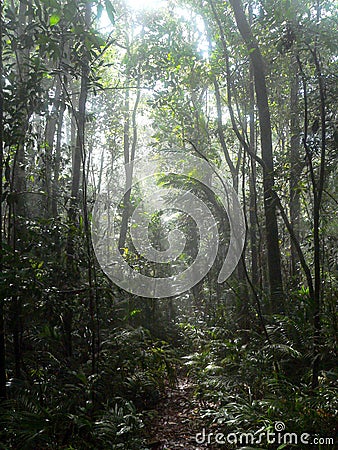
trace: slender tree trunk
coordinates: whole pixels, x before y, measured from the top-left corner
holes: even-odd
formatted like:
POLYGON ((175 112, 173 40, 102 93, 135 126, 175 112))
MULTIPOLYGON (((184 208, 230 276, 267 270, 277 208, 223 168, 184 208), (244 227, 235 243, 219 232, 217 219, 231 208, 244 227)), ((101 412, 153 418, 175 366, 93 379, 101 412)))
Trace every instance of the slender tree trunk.
POLYGON ((283 294, 280 253, 278 235, 278 230, 275 200, 273 195, 274 185, 274 170, 272 150, 272 139, 270 113, 269 109, 265 75, 264 70, 264 62, 260 51, 247 20, 240 0, 230 0, 234 13, 237 25, 240 32, 249 52, 254 74, 255 87, 259 119, 262 159, 264 163, 263 174, 265 222, 267 246, 267 252, 269 275, 269 284, 273 312, 283 312, 283 294))
MULTIPOLYGON (((235 191, 238 192, 240 158, 238 158, 237 166, 234 165, 230 157, 227 147, 223 130, 222 113, 222 100, 218 82, 216 76, 213 76, 213 82, 215 91, 217 115, 217 129, 222 149, 231 174, 235 191)), ((229 59, 226 40, 221 22, 219 18, 214 4, 212 0, 210 0, 210 4, 213 15, 219 29, 221 41, 226 62, 228 105, 233 126, 235 128, 234 118, 231 100, 231 84, 228 59, 229 59)), ((209 36, 209 49, 212 50, 211 39, 209 36)), ((241 143, 241 140, 237 133, 236 133, 239 140, 241 143)))
MULTIPOLYGON (((72 161, 72 174, 71 193, 70 206, 68 212, 68 218, 70 225, 77 227, 76 226, 79 203, 79 194, 81 175, 81 169, 83 157, 85 132, 85 121, 86 105, 88 90, 88 75, 89 71, 88 64, 85 60, 83 63, 81 81, 78 109, 76 120, 76 125, 77 129, 76 134, 76 138, 72 161)), ((74 241, 73 230, 70 230, 67 242, 67 261, 69 269, 74 269, 74 241)))
MULTIPOLYGON (((22 250, 22 244, 25 240, 26 228, 23 224, 23 220, 27 217, 28 206, 26 203, 26 171, 25 166, 26 162, 25 147, 26 135, 28 130, 31 113, 27 105, 27 82, 29 67, 29 48, 16 48, 16 58, 17 82, 18 88, 16 100, 19 106, 17 113, 18 129, 20 130, 18 134, 15 154, 13 164, 11 187, 14 201, 11 202, 10 209, 9 241, 14 251, 18 250, 22 250)), ((16 295, 12 297, 11 306, 11 322, 12 326, 15 368, 15 377, 20 379, 21 373, 22 351, 21 344, 23 328, 22 319, 22 300, 21 295, 16 295)), ((18 36, 20 40, 23 37, 27 20, 27 2, 20 2, 18 14, 18 36)))
MULTIPOLYGON (((299 180, 302 169, 302 165, 300 155, 300 134, 299 111, 299 98, 298 94, 299 90, 299 80, 296 61, 293 55, 290 62, 291 72, 290 109, 290 135, 290 186, 290 221, 294 231, 296 239, 299 241, 300 211, 300 201, 299 180)), ((297 285, 298 273, 298 269, 297 268, 299 260, 297 251, 294 243, 291 239, 291 275, 294 285, 297 285)))
MULTIPOLYGON (((306 78, 299 56, 296 56, 302 79, 304 102, 304 131, 303 142, 309 167, 313 193, 313 229, 314 251, 314 286, 310 292, 310 297, 313 302, 313 321, 314 329, 313 352, 312 383, 312 388, 315 389, 318 385, 318 381, 320 366, 320 350, 321 320, 320 311, 321 307, 322 287, 321 262, 320 227, 320 217, 322 198, 325 180, 326 146, 326 90, 320 61, 317 50, 318 38, 318 33, 315 38, 315 43, 312 55, 315 66, 315 71, 318 85, 320 104, 320 124, 321 132, 319 174, 317 178, 315 176, 315 172, 312 160, 312 154, 307 143, 308 135, 308 112, 307 89, 306 78)), ((317 5, 317 24, 319 24, 321 12, 320 2, 318 0, 317 5)))
MULTIPOLYGON (((137 143, 137 129, 136 116, 140 98, 140 75, 139 73, 137 83, 137 92, 132 114, 132 144, 130 149, 130 114, 129 110, 130 106, 130 94, 129 89, 126 89, 125 98, 125 110, 124 133, 124 164, 130 164, 129 170, 126 170, 126 186, 132 186, 133 171, 133 167, 132 165, 135 158, 137 143)), ((119 249, 122 255, 125 247, 128 228, 128 222, 130 215, 130 210, 131 206, 130 204, 131 188, 125 194, 123 200, 123 208, 122 217, 119 240, 119 249)), ((129 76, 127 76, 127 82, 129 85, 129 76)))
MULTIPOLYGON (((257 219, 257 210, 256 171, 256 161, 252 156, 250 159, 250 169, 249 188, 250 194, 249 209, 250 231, 251 262, 251 270, 252 282, 254 286, 258 286, 259 281, 258 260, 258 251, 257 230, 258 226, 257 219)), ((249 146, 252 153, 256 155, 255 134, 254 111, 254 99, 252 71, 250 71, 250 114, 249 146)))
MULTIPOLYGON (((4 160, 3 156, 4 146, 3 125, 4 121, 3 112, 3 108, 4 104, 2 79, 4 79, 3 70, 3 60, 2 56, 3 52, 2 40, 3 36, 3 19, 2 15, 3 11, 3 2, 0 2, 0 81, 0 153, 0 273, 2 273, 3 267, 3 212, 2 208, 3 192, 3 166, 4 160)), ((4 297, 0 295, 0 400, 6 398, 6 363, 5 340, 4 315, 4 297)))
POLYGON ((45 129, 45 174, 44 185, 46 193, 46 216, 51 218, 52 214, 52 165, 54 146, 55 135, 57 128, 59 117, 60 102, 61 90, 61 83, 58 75, 55 80, 55 95, 53 101, 53 110, 50 115, 47 119, 45 129))
MULTIPOLYGON (((258 218, 257 211, 256 170, 256 162, 254 157, 250 156, 250 164, 249 187, 250 194, 249 209, 250 231, 251 263, 251 270, 252 282, 255 287, 257 287, 259 282, 258 261, 258 252, 257 231, 258 225, 257 216, 258 218)), ((249 145, 251 154, 256 155, 255 109, 254 84, 254 74, 252 64, 250 60, 249 77, 249 145)), ((252 7, 250 3, 249 8, 249 20, 251 26, 252 18, 252 7)))
POLYGON ((222 111, 222 107, 221 96, 218 81, 214 75, 213 81, 215 92, 216 101, 217 115, 217 130, 222 149, 227 163, 229 167, 232 178, 233 184, 234 189, 238 192, 238 172, 231 159, 226 143, 223 128, 222 111))
MULTIPOLYGON (((314 278, 314 354, 312 380, 312 388, 318 387, 318 381, 320 365, 320 346, 321 324, 320 312, 322 291, 321 262, 320 233, 320 217, 322 198, 324 189, 325 177, 326 147, 326 98, 324 81, 321 70, 321 65, 318 57, 316 45, 313 54, 316 70, 320 101, 321 144, 319 175, 318 183, 314 187, 314 229, 313 233, 314 237, 314 270, 315 268, 314 278)), ((317 17, 319 23, 320 13, 320 5, 318 1, 317 10, 317 17)))
POLYGON ((52 185, 52 196, 51 201, 52 215, 55 220, 58 216, 58 208, 59 186, 59 180, 61 161, 61 146, 62 134, 63 120, 66 107, 63 96, 61 96, 60 105, 58 112, 57 127, 55 149, 55 157, 53 178, 52 185))
POLYGON ((72 169, 71 199, 71 206, 69 212, 69 216, 74 224, 76 216, 76 210, 79 205, 79 194, 81 175, 81 170, 83 154, 83 148, 85 132, 85 122, 86 104, 88 92, 88 68, 86 63, 84 63, 82 73, 78 109, 76 124, 77 128, 75 146, 73 154, 72 169))
MULTIPOLYGON (((69 230, 67 240, 67 266, 71 277, 77 278, 79 271, 75 258, 74 231, 77 227, 78 215, 78 210, 80 206, 80 201, 79 194, 81 179, 81 166, 84 170, 84 147, 85 133, 86 105, 88 93, 89 61, 87 55, 82 60, 80 91, 78 105, 78 110, 75 117, 76 131, 76 136, 75 145, 72 156, 72 177, 70 205, 68 211, 69 230)), ((72 356, 72 324, 73 315, 71 305, 69 307, 66 302, 63 320, 65 326, 66 342, 66 349, 69 357, 72 356)), ((85 5, 85 12, 84 25, 86 29, 89 29, 90 23, 90 2, 85 5)), ((92 357, 92 364, 95 365, 94 359, 92 357)))
POLYGON ((103 150, 102 149, 100 160, 100 167, 98 183, 97 188, 97 194, 99 194, 101 190, 102 180, 103 175, 104 161, 104 155, 105 151, 103 150))
MULTIPOLYGON (((242 159, 242 148, 245 148, 247 145, 243 136, 241 136, 236 124, 232 104, 232 88, 229 64, 229 58, 226 41, 222 25, 213 2, 210 1, 212 11, 220 32, 220 37, 226 62, 227 97, 227 102, 233 128, 240 142, 240 146, 236 166, 231 159, 227 148, 223 130, 222 115, 222 107, 221 96, 218 82, 215 76, 213 78, 213 82, 215 91, 217 114, 217 127, 218 133, 225 158, 230 170, 234 189, 238 194, 239 186, 239 172, 242 159)), ((241 258, 238 264, 236 272, 239 282, 239 286, 241 293, 241 298, 247 298, 248 290, 244 258, 241 258)), ((241 310, 242 324, 245 328, 248 315, 247 301, 241 304, 241 310)), ((211 40, 209 37, 209 47, 211 50, 211 40)), ((245 159, 244 157, 242 166, 244 169, 245 159)))
MULTIPOLYGON (((26 183, 25 162, 26 164, 25 149, 25 140, 31 113, 27 107, 27 82, 29 58, 29 48, 16 49, 16 56, 17 82, 18 88, 17 101, 19 105, 18 120, 20 123, 20 130, 17 143, 16 152, 13 165, 12 183, 12 187, 15 194, 15 201, 13 206, 14 220, 14 232, 12 238, 13 246, 16 239, 15 233, 19 224, 16 219, 18 216, 22 217, 26 217, 26 206, 25 201, 26 183)), ((18 14, 18 32, 19 40, 24 35, 27 18, 27 2, 20 2, 18 14)), ((20 229, 20 233, 25 230, 20 229)))
MULTIPOLYGON (((130 92, 128 87, 125 92, 124 109, 124 117, 123 138, 124 164, 128 164, 131 162, 130 159, 130 115, 129 111, 130 107, 130 92)), ((124 193, 123 204, 122 218, 118 245, 120 251, 123 255, 126 240, 128 225, 128 221, 130 213, 130 203, 131 189, 124 193)), ((131 186, 132 174, 126 170, 126 186, 131 186)), ((129 84, 129 78, 127 75, 127 84, 129 84)))

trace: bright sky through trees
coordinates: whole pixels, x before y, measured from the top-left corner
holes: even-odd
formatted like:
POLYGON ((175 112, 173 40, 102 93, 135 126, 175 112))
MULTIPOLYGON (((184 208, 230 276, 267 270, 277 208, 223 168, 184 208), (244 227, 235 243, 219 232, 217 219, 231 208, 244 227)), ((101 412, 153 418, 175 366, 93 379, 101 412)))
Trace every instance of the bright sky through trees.
POLYGON ((153 9, 165 6, 167 2, 164 0, 127 0, 126 2, 132 9, 136 10, 149 9, 153 9))

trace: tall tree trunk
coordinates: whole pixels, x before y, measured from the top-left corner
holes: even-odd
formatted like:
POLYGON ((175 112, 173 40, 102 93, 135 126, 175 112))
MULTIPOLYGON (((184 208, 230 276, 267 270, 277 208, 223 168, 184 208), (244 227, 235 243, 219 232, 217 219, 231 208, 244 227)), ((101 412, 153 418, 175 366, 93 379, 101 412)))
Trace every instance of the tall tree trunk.
MULTIPOLYGON (((238 155, 238 161, 236 166, 232 161, 226 144, 223 128, 222 113, 222 102, 219 84, 215 75, 213 77, 213 81, 215 92, 217 115, 217 129, 222 149, 232 177, 233 185, 234 189, 238 194, 239 173, 241 161, 240 155, 238 155)), ((238 135, 238 131, 235 127, 232 105, 232 91, 229 67, 229 58, 226 41, 222 25, 217 13, 215 6, 212 0, 210 0, 210 4, 213 15, 219 29, 220 34, 220 38, 222 45, 226 62, 227 83, 228 105, 234 130, 241 143, 242 143, 241 139, 238 135)), ((212 51, 212 46, 211 37, 209 37, 209 50, 212 51)))
MULTIPOLYGON (((71 193, 70 206, 68 212, 68 217, 70 225, 75 226, 76 228, 77 214, 79 206, 79 193, 81 177, 81 170, 84 154, 85 122, 86 104, 88 92, 88 76, 89 72, 88 63, 84 60, 82 70, 78 110, 76 116, 76 137, 75 146, 73 151, 72 164, 72 174, 71 193)), ((67 241, 67 259, 68 267, 74 269, 74 242, 72 229, 67 241)))
POLYGON ((217 130, 222 149, 227 163, 231 174, 234 189, 238 192, 238 167, 235 167, 232 161, 227 147, 223 129, 222 108, 221 96, 218 82, 215 75, 213 81, 215 91, 217 114, 217 130))
POLYGON ((44 186, 46 194, 46 209, 45 213, 47 218, 52 217, 52 163, 53 159, 54 147, 55 134, 57 129, 58 123, 60 117, 59 114, 61 98, 61 82, 59 76, 56 76, 55 83, 55 92, 53 102, 53 109, 51 113, 47 118, 45 129, 45 162, 44 160, 45 169, 44 186))
MULTIPOLYGON (((320 126, 321 130, 320 151, 320 161, 318 170, 319 174, 317 180, 312 159, 312 154, 308 144, 308 118, 309 114, 308 107, 306 77, 299 56, 296 56, 302 80, 304 101, 304 130, 303 143, 309 167, 311 179, 313 195, 313 229, 314 251, 314 285, 310 290, 310 297, 313 302, 313 321, 314 329, 313 352, 312 383, 312 388, 315 389, 318 385, 318 381, 320 366, 320 347, 321 325, 321 317, 320 313, 321 307, 322 287, 321 264, 320 213, 326 173, 325 174, 326 152, 326 89, 320 60, 317 49, 318 41, 318 33, 315 37, 315 42, 312 54, 318 86, 320 105, 320 126)), ((319 0, 317 2, 317 24, 320 24, 321 8, 319 0)), ((307 278, 312 280, 310 273, 307 278)))
MULTIPOLYGON (((26 203, 26 171, 25 166, 26 162, 25 147, 26 136, 28 129, 31 112, 27 105, 27 85, 29 66, 29 57, 30 51, 28 46, 16 49, 16 62, 17 78, 16 82, 18 87, 16 100, 18 105, 17 116, 18 133, 12 173, 11 188, 14 201, 11 202, 9 215, 10 217, 9 234, 9 241, 14 251, 17 250, 22 250, 22 244, 25 240, 26 228, 23 224, 23 219, 27 216, 28 206, 26 203)), ((11 322, 12 326, 15 368, 15 377, 20 379, 21 373, 22 351, 21 344, 23 328, 22 321, 22 300, 21 295, 16 295, 12 298, 11 307, 11 322)), ((25 29, 27 22, 27 2, 20 2, 18 14, 18 39, 22 39, 25 33, 25 29)))
POLYGON ((276 206, 273 194, 274 186, 274 169, 272 149, 272 139, 271 124, 266 83, 266 79, 264 71, 264 62, 259 48, 245 15, 241 0, 229 0, 232 6, 239 31, 246 45, 249 52, 254 74, 255 88, 259 118, 262 159, 264 163, 263 170, 264 203, 267 252, 269 275, 269 282, 272 305, 273 312, 283 312, 283 294, 280 253, 278 235, 278 229, 276 213, 276 206))
MULTIPOLYGON (((20 123, 19 132, 13 166, 12 184, 12 188, 15 194, 15 201, 13 204, 13 213, 14 217, 13 222, 13 230, 12 241, 14 247, 16 238, 15 234, 18 229, 19 224, 17 220, 18 216, 22 217, 26 216, 25 194, 26 190, 25 155, 25 141, 30 115, 27 106, 27 83, 29 56, 29 50, 27 47, 22 49, 18 48, 16 51, 17 71, 17 82, 18 88, 17 101, 19 105, 18 120, 20 123)), ((18 14, 18 35, 20 40, 24 36, 27 19, 26 16, 27 10, 27 6, 26 2, 20 2, 18 14)))
MULTIPOLYGON (((299 180, 302 170, 302 164, 300 156, 300 134, 299 111, 299 98, 298 94, 299 90, 299 79, 297 67, 297 62, 292 54, 290 63, 291 73, 290 106, 290 165, 290 221, 293 228, 296 239, 299 241, 300 207, 300 199, 299 180)), ((293 280, 293 284, 296 286, 298 277, 298 268, 297 268, 299 260, 298 253, 295 247, 293 240, 291 240, 291 276, 293 280)))
MULTIPOLYGON (((0 81, 0 273, 2 273, 3 267, 3 212, 2 208, 3 194, 3 166, 4 160, 3 156, 4 146, 3 123, 4 123, 3 110, 4 101, 3 94, 3 85, 0 81)), ((4 314, 4 297, 2 294, 0 297, 0 400, 6 398, 6 364, 5 341, 4 314)), ((3 1, 0 4, 0 80, 4 80, 3 71, 3 60, 2 56, 3 52, 3 46, 2 42, 3 34, 3 19, 2 15, 3 11, 3 1)))
POLYGON ((66 109, 66 105, 62 94, 61 96, 60 103, 60 107, 58 111, 57 126, 56 138, 55 149, 55 157, 53 178, 52 185, 52 196, 51 201, 52 215, 55 220, 58 216, 58 208, 59 186, 59 180, 61 161, 61 149, 62 131, 64 114, 66 109))
MULTIPOLYGON (((129 170, 126 170, 126 186, 132 186, 133 170, 133 166, 132 164, 135 158, 137 143, 137 129, 136 116, 140 98, 140 75, 138 73, 136 98, 135 101, 132 114, 132 143, 130 149, 130 114, 129 110, 130 106, 130 94, 129 89, 126 90, 125 99, 125 109, 124 132, 124 164, 130 164, 129 170)), ((119 249, 122 255, 125 246, 128 228, 128 222, 130 215, 130 210, 131 206, 130 204, 131 188, 125 194, 123 200, 123 208, 122 217, 119 240, 119 249)), ((129 76, 127 76, 127 84, 129 84, 129 76)))
MULTIPOLYGON (((123 138, 124 164, 128 164, 131 162, 130 155, 130 111, 129 113, 130 105, 130 92, 128 87, 125 92, 124 107, 124 117, 123 138)), ((121 254, 123 254, 126 241, 127 232, 128 226, 128 221, 130 213, 130 203, 131 189, 124 193, 123 203, 123 207, 122 216, 118 246, 121 254)), ((132 178, 132 173, 126 170, 125 174, 126 176, 126 186, 131 186, 132 178)), ((126 84, 129 84, 129 77, 127 76, 126 84)))
MULTIPOLYGON (((85 133, 86 105, 88 93, 89 60, 86 54, 82 61, 80 91, 78 105, 78 110, 75 117, 76 129, 76 135, 75 146, 72 155, 72 176, 70 204, 68 212, 69 229, 67 239, 67 266, 70 276, 77 280, 78 274, 78 267, 75 258, 74 231, 77 227, 78 215, 78 211, 80 204, 79 194, 81 179, 81 169, 84 165, 84 147, 85 133)), ((68 356, 72 357, 72 318, 73 320, 72 306, 66 304, 63 319, 67 345, 66 345, 68 356)), ((90 3, 86 3, 85 10, 84 25, 85 29, 89 29, 90 23, 90 3)), ((92 365, 96 364, 92 357, 92 365)))
MULTIPOLYGON (((255 287, 257 287, 259 282, 258 261, 258 250, 257 233, 258 225, 256 180, 256 160, 251 155, 250 160, 249 189, 250 193, 249 208, 250 231, 251 263, 251 270, 252 282, 255 287)), ((256 141, 255 118, 254 75, 252 63, 250 60, 249 77, 249 145, 251 154, 256 156, 256 141)), ((249 8, 249 21, 251 26, 252 18, 252 7, 250 3, 249 8)))
MULTIPOLYGON (((247 149, 247 144, 244 137, 240 132, 236 124, 232 103, 232 94, 233 90, 231 80, 229 58, 226 40, 222 24, 219 18, 214 4, 212 0, 210 0, 210 4, 213 15, 219 29, 221 42, 223 48, 226 65, 227 97, 227 103, 233 128, 240 143, 236 166, 232 161, 226 145, 225 136, 224 137, 222 118, 222 107, 221 96, 218 82, 215 76, 213 78, 213 82, 215 90, 217 117, 217 127, 221 145, 228 165, 231 173, 233 186, 237 194, 239 190, 239 172, 242 160, 242 148, 247 149)), ((243 255, 238 264, 236 272, 239 283, 241 298, 247 298, 248 292, 245 262, 245 256, 243 255)), ((248 316, 248 305, 246 301, 241 304, 241 311, 240 315, 242 319, 242 326, 246 327, 246 323, 248 316)), ((209 37, 209 47, 211 51, 211 40, 209 37)), ((242 169, 245 165, 245 157, 243 159, 242 169)))
MULTIPOLYGON (((314 267, 315 271, 314 276, 314 312, 313 316, 314 326, 314 354, 312 380, 312 388, 318 387, 318 381, 320 365, 320 347, 321 321, 320 312, 322 292, 321 259, 320 218, 322 199, 324 188, 325 179, 326 147, 326 92, 324 80, 322 73, 321 63, 317 51, 317 45, 318 37, 317 35, 313 55, 315 66, 319 92, 320 104, 321 145, 320 156, 319 177, 317 183, 313 186, 314 190, 314 205, 313 209, 314 219, 314 229, 313 233, 314 239, 314 267)), ((321 8, 319 0, 317 1, 317 24, 320 20, 321 8)))

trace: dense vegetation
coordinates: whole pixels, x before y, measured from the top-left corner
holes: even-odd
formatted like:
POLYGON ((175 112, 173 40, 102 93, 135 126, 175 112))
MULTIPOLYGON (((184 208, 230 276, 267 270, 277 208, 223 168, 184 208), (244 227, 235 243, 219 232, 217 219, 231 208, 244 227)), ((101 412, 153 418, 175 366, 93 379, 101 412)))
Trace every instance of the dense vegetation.
MULTIPOLYGON (((133 8, 134 3, 117 0, 2 0, 0 31, 0 199, 0 449, 146 449, 156 407, 181 376, 189 376, 206 425, 226 433, 273 430, 276 422, 283 421, 286 432, 335 438, 337 406, 337 198, 337 10, 329 0, 228 0, 170 0, 133 8), (188 244, 177 261, 156 268, 134 249, 130 228, 131 216, 142 198, 141 191, 115 188, 125 176, 123 165, 141 159, 145 164, 155 154, 165 162, 176 149, 181 151, 181 163, 192 154, 225 172, 243 207, 247 231, 244 251, 235 271, 223 284, 217 281, 229 235, 229 223, 219 201, 190 174, 186 177, 167 174, 156 178, 157 186, 190 190, 216 215, 222 248, 208 274, 189 290, 171 298, 143 298, 123 290, 104 273, 94 253, 91 226, 94 204, 100 193, 113 191, 121 196, 116 217, 120 254, 136 271, 168 278, 193 261, 200 240, 193 220, 185 213, 152 213, 148 229, 153 246, 160 251, 168 249, 167 234, 175 228, 185 234, 188 244)), ((334 444, 280 445, 263 441, 256 448, 334 448, 334 444)))

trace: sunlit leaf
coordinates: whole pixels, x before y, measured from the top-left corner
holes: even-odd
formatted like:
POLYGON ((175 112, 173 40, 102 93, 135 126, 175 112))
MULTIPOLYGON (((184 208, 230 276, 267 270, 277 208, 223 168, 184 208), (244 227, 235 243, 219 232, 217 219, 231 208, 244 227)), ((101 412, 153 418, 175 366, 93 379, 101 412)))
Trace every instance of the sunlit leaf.
POLYGON ((61 18, 56 14, 52 14, 54 15, 51 15, 49 20, 50 26, 54 26, 59 23, 59 22, 61 18))
POLYGON ((108 16, 112 24, 116 23, 115 22, 115 10, 110 0, 105 0, 105 5, 107 13, 108 16))

